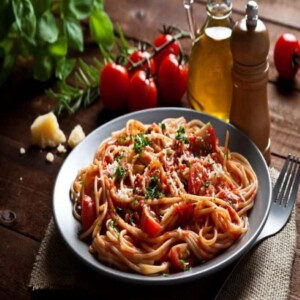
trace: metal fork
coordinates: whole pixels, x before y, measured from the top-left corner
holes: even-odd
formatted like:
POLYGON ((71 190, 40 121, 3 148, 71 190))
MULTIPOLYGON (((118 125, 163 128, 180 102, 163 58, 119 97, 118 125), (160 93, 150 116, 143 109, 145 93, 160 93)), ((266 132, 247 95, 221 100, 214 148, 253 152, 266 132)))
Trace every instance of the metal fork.
MULTIPOLYGON (((293 207, 297 198, 297 194, 300 181, 300 162, 299 157, 288 155, 273 190, 272 202, 270 212, 268 218, 264 227, 257 239, 255 241, 253 246, 261 241, 266 238, 274 235, 280 231, 286 224, 292 212, 293 207)), ((237 266, 244 256, 244 254, 235 264, 220 288, 215 298, 218 299, 221 294, 222 290, 231 276, 231 275, 235 270, 237 266)))

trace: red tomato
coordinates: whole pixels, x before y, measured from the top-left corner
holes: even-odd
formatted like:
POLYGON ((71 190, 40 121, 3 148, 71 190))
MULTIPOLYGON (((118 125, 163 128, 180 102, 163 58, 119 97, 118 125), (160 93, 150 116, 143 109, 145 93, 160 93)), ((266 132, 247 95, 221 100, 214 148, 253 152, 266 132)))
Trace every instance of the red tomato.
POLYGON ((180 244, 178 244, 172 247, 169 252, 168 256, 172 266, 176 269, 182 271, 187 270, 191 265, 189 261, 190 253, 190 252, 188 248, 188 244, 184 243, 180 244))
POLYGON ((216 151, 217 141, 216 135, 214 129, 210 123, 208 123, 204 126, 203 126, 197 136, 189 139, 190 146, 190 150, 196 155, 204 156, 208 154, 216 151))
MULTIPOLYGON (((142 51, 138 50, 131 54, 129 58, 129 63, 128 61, 127 66, 128 70, 132 65, 132 63, 137 63, 142 60, 145 59, 150 56, 150 53, 146 51, 142 51)), ((143 65, 133 71, 130 72, 131 77, 137 70, 142 70, 146 71, 149 69, 149 65, 146 61, 143 65)), ((154 75, 156 71, 156 67, 154 59, 153 58, 149 60, 151 71, 151 75, 154 75)))
POLYGON ((162 227, 156 217, 154 213, 150 211, 150 208, 144 205, 143 207, 141 219, 141 229, 145 232, 152 237, 154 237, 158 235, 162 230, 162 227))
POLYGON ((186 225, 191 222, 193 218, 193 214, 194 210, 192 203, 181 202, 175 206, 175 213, 178 217, 178 223, 182 226, 186 225))
POLYGON ((299 62, 296 61, 298 55, 299 59, 300 53, 300 45, 298 40, 293 34, 285 33, 278 38, 275 45, 274 52, 274 62, 276 67, 279 74, 282 78, 291 79, 294 77, 299 67, 299 62))
MULTIPOLYGON (((154 58, 157 68, 159 68, 162 61, 168 54, 174 54, 176 57, 179 53, 179 45, 177 41, 175 41, 172 43, 160 52, 157 54, 156 54, 154 58)), ((172 35, 168 34, 160 34, 162 35, 158 35, 154 41, 154 46, 156 47, 160 47, 167 43, 169 41, 173 39, 172 35)))
POLYGON ((91 197, 87 195, 84 194, 82 198, 82 203, 81 218, 82 226, 84 231, 88 230, 93 224, 96 218, 96 212, 95 203, 91 197))
POLYGON ((100 92, 101 98, 105 107, 112 110, 116 110, 123 109, 126 105, 128 99, 129 89, 129 75, 127 69, 124 67, 113 62, 105 65, 101 73, 100 78, 100 92))
POLYGON ((140 70, 136 72, 133 76, 130 81, 129 94, 129 98, 128 103, 130 111, 135 111, 144 109, 149 108, 153 108, 157 106, 157 89, 153 78, 148 78, 145 71, 140 70))
POLYGON ((201 189, 205 183, 207 179, 207 175, 204 170, 203 166, 198 162, 196 162, 191 166, 189 175, 188 184, 188 193, 196 195, 200 195, 201 189))
POLYGON ((160 99, 165 103, 171 105, 178 105, 187 88, 188 70, 187 65, 182 65, 178 63, 177 57, 173 54, 168 54, 163 60, 160 66, 158 74, 158 86, 160 99))

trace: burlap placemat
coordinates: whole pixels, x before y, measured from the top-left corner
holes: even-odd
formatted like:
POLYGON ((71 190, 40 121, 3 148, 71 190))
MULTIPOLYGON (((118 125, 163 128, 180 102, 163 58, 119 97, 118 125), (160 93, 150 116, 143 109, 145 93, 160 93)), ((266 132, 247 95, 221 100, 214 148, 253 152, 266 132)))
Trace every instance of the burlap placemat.
MULTIPOLYGON (((243 260, 238 266, 227 283, 219 298, 220 299, 288 299, 291 270, 294 257, 296 241, 296 232, 295 213, 293 212, 292 216, 283 230, 275 236, 271 237, 264 241, 248 253, 243 260)), ((55 226, 53 220, 51 220, 41 245, 33 267, 29 285, 33 291, 37 290, 54 289, 70 289, 76 286, 85 289, 92 290, 97 293, 97 289, 101 291, 101 282, 105 285, 105 281, 110 279, 98 280, 99 284, 95 286, 95 282, 85 282, 85 276, 86 272, 94 272, 85 268, 69 250, 62 240, 55 226)), ((194 296, 184 298, 200 299, 201 283, 200 279, 192 288, 189 294, 194 296)), ((274 169, 270 169, 273 185, 278 176, 278 172, 274 169)))

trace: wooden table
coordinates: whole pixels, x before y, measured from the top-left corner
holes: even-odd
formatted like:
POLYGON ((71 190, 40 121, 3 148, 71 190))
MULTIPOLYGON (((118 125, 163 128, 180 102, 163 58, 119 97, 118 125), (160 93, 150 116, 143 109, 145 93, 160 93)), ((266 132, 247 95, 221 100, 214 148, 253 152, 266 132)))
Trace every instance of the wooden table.
MULTIPOLYGON (((33 295, 27 287, 34 260, 52 213, 52 191, 55 179, 59 169, 67 155, 57 155, 54 162, 50 164, 45 161, 46 152, 31 146, 30 125, 36 116, 47 112, 53 108, 53 102, 45 96, 44 91, 45 86, 16 76, 5 90, 0 93, 0 190, 0 209, 7 209, 15 212, 17 217, 16 222, 13 226, 0 225, 0 299, 22 299, 50 297, 57 294, 46 293, 33 295), (20 146, 27 149, 26 155, 19 155, 20 146)), ((261 2, 259 13, 269 31, 271 44, 269 56, 270 67, 268 88, 271 123, 272 155, 271 166, 280 169, 288 153, 300 156, 300 71, 293 86, 279 82, 273 61, 273 48, 277 37, 284 32, 290 32, 294 34, 300 39, 300 2, 291 0, 265 0, 261 2)), ((134 0, 124 0, 120 1, 106 0, 106 9, 114 23, 119 22, 126 36, 152 41, 163 24, 175 24, 182 28, 187 30, 186 16, 182 4, 182 0, 146 0, 142 1, 134 0)), ((62 129, 68 134, 75 125, 80 123, 87 133, 115 116, 111 114, 103 113, 100 101, 88 108, 81 110, 73 116, 64 116, 59 119, 62 129)), ((298 196, 297 209, 297 227, 298 237, 296 255, 292 271, 292 283, 290 289, 290 299, 300 299, 300 200, 298 196)), ((199 1, 195 6, 195 18, 200 25, 205 19, 205 1, 199 1)), ((245 1, 234 1, 233 19, 238 21, 243 15, 245 1)), ((83 57, 87 57, 92 53, 97 53, 96 46, 92 45, 88 47, 83 57)), ((190 50, 190 44, 185 44, 185 52, 190 50)))

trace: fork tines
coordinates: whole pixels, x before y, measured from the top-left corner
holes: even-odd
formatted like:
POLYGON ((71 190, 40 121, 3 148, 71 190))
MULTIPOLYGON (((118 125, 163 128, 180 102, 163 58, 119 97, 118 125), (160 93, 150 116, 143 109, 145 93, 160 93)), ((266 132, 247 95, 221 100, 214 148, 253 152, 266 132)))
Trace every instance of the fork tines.
POLYGON ((282 184, 280 185, 280 189, 275 200, 275 202, 276 202, 280 201, 280 205, 288 206, 289 200, 292 194, 297 193, 299 183, 300 179, 300 162, 299 157, 292 156, 289 154, 287 158, 283 167, 284 172, 282 172, 278 179, 279 182, 282 181, 282 184))

